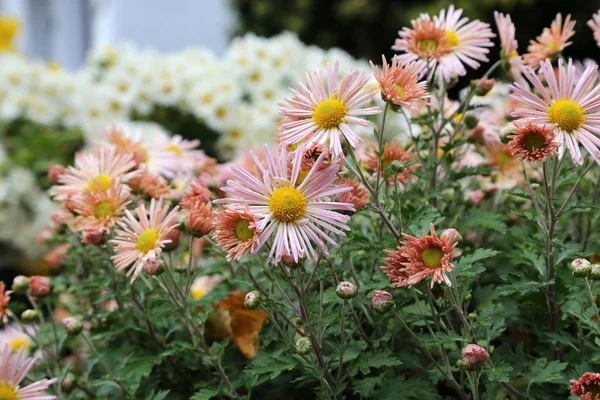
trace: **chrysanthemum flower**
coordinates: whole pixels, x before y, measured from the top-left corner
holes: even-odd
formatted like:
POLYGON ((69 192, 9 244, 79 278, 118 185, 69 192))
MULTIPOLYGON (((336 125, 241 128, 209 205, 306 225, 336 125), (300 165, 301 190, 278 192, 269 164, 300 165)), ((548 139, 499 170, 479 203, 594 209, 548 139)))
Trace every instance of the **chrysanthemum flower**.
POLYGON ((583 400, 600 400, 600 373, 585 372, 578 380, 570 380, 571 388, 571 394, 579 397, 583 400))
POLYGON ((522 159, 530 162, 543 161, 549 156, 559 154, 556 150, 559 144, 554 141, 554 127, 551 125, 540 125, 529 123, 525 125, 518 126, 512 134, 507 137, 511 139, 508 145, 512 155, 515 155, 522 159))
POLYGON ((545 60, 541 65, 540 70, 548 84, 550 91, 546 89, 532 68, 527 68, 523 71, 526 77, 540 94, 541 98, 530 90, 516 83, 510 87, 513 92, 512 97, 523 104, 528 108, 518 107, 511 115, 518 118, 515 122, 517 124, 531 122, 537 124, 553 124, 555 128, 556 141, 560 144, 559 159, 567 148, 574 163, 579 165, 583 164, 583 157, 579 148, 580 142, 594 159, 600 164, 600 138, 596 137, 600 134, 600 85, 596 85, 597 77, 597 65, 588 66, 580 78, 576 80, 576 69, 570 60, 565 68, 562 60, 558 60, 558 79, 556 76, 550 60, 545 60))
POLYGON ((191 297, 195 300, 199 300, 219 285, 223 278, 219 275, 206 275, 195 278, 195 279, 190 288, 190 293, 191 297))
POLYGON ((576 21, 571 21, 571 16, 567 15, 563 25, 562 16, 559 12, 549 28, 544 28, 542 34, 536 38, 536 41, 531 40, 528 49, 528 53, 523 55, 523 61, 529 66, 535 69, 539 68, 541 63, 547 59, 554 59, 567 47, 573 43, 568 41, 575 33, 574 28, 576 21))
POLYGON ((57 397, 47 394, 46 391, 50 386, 56 382, 56 378, 50 379, 44 379, 21 388, 20 385, 27 375, 38 358, 27 358, 23 350, 14 352, 6 347, 0 347, 0 399, 15 400, 52 400, 57 397))
POLYGON ((600 11, 595 14, 592 15, 592 19, 587 22, 587 25, 591 28, 593 32, 593 36, 598 46, 600 47, 600 11))
POLYGON ((74 225, 78 231, 97 231, 105 233, 109 233, 111 227, 120 219, 129 203, 129 194, 123 185, 117 182, 113 181, 107 189, 85 191, 81 196, 75 200, 75 212, 79 215, 75 218, 74 225))
POLYGON ((196 164, 208 156, 206 156, 203 151, 197 149, 200 144, 200 141, 196 139, 191 141, 185 139, 179 135, 173 135, 165 145, 165 150, 176 154, 180 162, 180 171, 185 172, 193 172, 196 164))
POLYGON ((190 190, 186 192, 183 198, 180 203, 180 206, 184 209, 191 209, 195 204, 200 203, 206 203, 211 201, 211 192, 201 181, 197 180, 190 184, 190 190))
POLYGON ((28 332, 24 332, 22 326, 12 324, 4 327, 4 329, 0 330, 0 348, 4 347, 16 352, 22 349, 25 354, 29 354, 30 348, 33 342, 29 334, 35 334, 35 329, 28 325, 24 328, 29 330, 28 332))
POLYGON ((336 196, 337 200, 343 203, 347 203, 352 204, 354 208, 357 212, 370 202, 371 196, 368 190, 361 184, 355 179, 339 179, 336 183, 343 185, 351 186, 352 190, 345 192, 340 193, 336 196))
POLYGON ((228 250, 227 257, 228 261, 235 260, 239 260, 241 257, 249 252, 254 252, 259 242, 259 231, 253 214, 246 210, 234 210, 226 207, 217 214, 213 236, 216 242, 224 249, 228 250))
POLYGON ((50 193, 59 201, 67 200, 72 197, 80 196, 85 190, 94 190, 98 188, 102 190, 107 190, 111 185, 113 181, 125 182, 138 174, 139 170, 132 170, 136 165, 131 154, 117 154, 114 149, 104 147, 95 152, 76 155, 75 166, 70 166, 59 178, 60 185, 53 186, 50 193))
POLYGON ((437 235, 433 224, 430 225, 431 235, 422 232, 422 237, 417 237, 404 234, 405 239, 395 251, 383 250, 389 257, 384 259, 386 266, 381 267, 391 281, 393 286, 400 287, 410 287, 431 275, 431 288, 436 283, 444 282, 451 287, 451 282, 446 273, 452 271, 454 267, 451 260, 461 254, 454 249, 461 237, 455 229, 445 230, 441 236, 437 235))
POLYGON ((253 253, 257 252, 270 236, 274 235, 274 242, 269 255, 269 260, 274 257, 277 263, 288 251, 297 263, 301 257, 316 258, 317 254, 314 248, 313 243, 325 254, 329 254, 327 243, 337 248, 337 243, 332 239, 329 232, 344 236, 344 231, 349 229, 346 224, 350 217, 336 211, 355 211, 351 204, 329 201, 330 197, 352 189, 350 186, 332 185, 340 165, 334 165, 321 169, 325 154, 321 154, 302 182, 298 183, 304 145, 301 145, 291 156, 292 170, 288 170, 288 154, 284 146, 277 149, 266 147, 266 166, 255 158, 255 162, 261 173, 261 179, 257 179, 248 172, 236 166, 231 167, 235 178, 227 182, 227 186, 222 189, 229 197, 215 201, 221 204, 229 204, 231 208, 240 211, 247 209, 258 219, 256 225, 261 233, 253 253))
MULTIPOLYGON (((390 166, 395 160, 403 163, 409 163, 415 159, 415 154, 410 149, 406 150, 402 148, 396 139, 395 140, 384 145, 384 151, 381 160, 381 176, 383 176, 386 168, 390 166)), ((363 160, 366 168, 372 171, 377 171, 377 167, 379 160, 376 147, 374 145, 371 150, 372 151, 367 152, 363 160)), ((404 168, 403 171, 397 174, 397 178, 398 183, 403 184, 408 182, 415 177, 412 172, 418 168, 420 164, 412 164, 404 168)), ((395 176, 393 173, 388 179, 389 182, 393 184, 395 176)))
POLYGON ((128 186, 135 192, 156 199, 171 197, 172 189, 167 180, 158 174, 149 172, 148 170, 143 170, 141 174, 133 178, 128 182, 128 186))
POLYGON ((213 209, 211 203, 195 203, 189 211, 187 225, 188 232, 195 237, 200 237, 209 233, 213 229, 214 221, 213 209))
POLYGON ((349 124, 356 124, 369 127, 372 123, 357 116, 380 114, 380 107, 356 108, 369 100, 377 93, 376 89, 367 86, 369 79, 363 71, 352 70, 343 80, 338 87, 338 75, 339 63, 328 63, 327 78, 327 85, 320 71, 306 72, 307 86, 299 82, 297 90, 291 89, 294 97, 279 104, 279 111, 282 115, 290 117, 290 121, 283 121, 279 126, 278 135, 281 143, 285 145, 307 142, 315 142, 328 145, 334 157, 343 157, 342 140, 344 137, 352 147, 356 148, 362 140, 352 129, 349 124))
POLYGON ((401 66, 397 57, 393 57, 391 65, 387 63, 385 56, 382 56, 382 71, 371 62, 375 77, 379 84, 382 97, 384 101, 389 102, 397 106, 404 107, 412 111, 416 111, 430 95, 427 91, 426 81, 418 82, 419 75, 422 71, 418 70, 415 63, 413 62, 401 66))
POLYGON ((7 316, 9 312, 8 306, 12 292, 11 290, 6 290, 6 286, 4 282, 0 280, 0 321, 6 324, 7 320, 7 316))
POLYGON ((169 212, 169 204, 163 204, 161 200, 152 199, 149 211, 143 202, 134 210, 136 217, 129 210, 125 210, 126 218, 118 222, 121 228, 116 231, 116 238, 109 242, 116 246, 116 254, 111 258, 119 271, 128 270, 127 275, 132 275, 131 282, 135 280, 147 263, 158 263, 164 246, 172 241, 166 238, 168 233, 179 225, 177 207, 169 212))
POLYGON ((467 72, 463 63, 474 69, 480 68, 479 62, 487 62, 488 47, 493 47, 491 40, 495 35, 490 29, 489 24, 476 20, 469 22, 468 18, 461 18, 462 9, 455 10, 452 4, 447 11, 443 10, 433 20, 426 14, 422 14, 420 18, 412 21, 413 29, 405 28, 399 32, 400 39, 396 39, 396 43, 391 49, 407 52, 398 56, 401 64, 406 64, 413 61, 417 62, 416 67, 424 72, 437 70, 440 82, 448 82, 455 76, 464 76, 467 72), (431 63, 427 67, 427 59, 431 63))
POLYGON ((512 77, 515 82, 518 82, 523 85, 525 81, 522 76, 523 62, 522 58, 518 53, 518 43, 515 37, 515 26, 513 23, 509 14, 504 14, 494 11, 494 15, 499 35, 501 47, 501 57, 506 61, 512 77))

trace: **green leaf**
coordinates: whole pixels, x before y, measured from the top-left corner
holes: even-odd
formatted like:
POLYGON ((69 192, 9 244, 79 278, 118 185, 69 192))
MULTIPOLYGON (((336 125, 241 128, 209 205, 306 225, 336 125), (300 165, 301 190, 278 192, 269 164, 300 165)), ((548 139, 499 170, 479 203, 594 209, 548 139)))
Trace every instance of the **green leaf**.
POLYGON ((363 374, 368 374, 371 368, 380 368, 386 366, 397 366, 402 364, 402 361, 394 356, 393 356, 391 352, 387 350, 383 350, 375 353, 369 353, 359 357, 356 361, 352 363, 348 370, 349 374, 352 376, 356 375, 359 369, 363 374))
POLYGON ((190 399, 191 400, 209 400, 219 395, 219 389, 203 388, 196 392, 190 399))
POLYGON ((274 379, 285 371, 289 371, 295 368, 298 363, 294 358, 282 356, 266 356, 255 359, 251 366, 245 369, 244 371, 249 374, 257 375, 270 374, 269 377, 270 380, 274 379))
POLYGON ((400 377, 386 382, 378 392, 376 398, 378 400, 435 400, 441 398, 430 382, 416 378, 411 378, 407 380, 403 377, 400 377))
POLYGON ((529 384, 534 383, 539 383, 552 382, 563 378, 561 372, 567 367, 568 363, 563 363, 555 361, 548 362, 546 358, 539 358, 523 375, 529 380, 529 384))
POLYGON ((506 225, 503 221, 503 217, 501 214, 481 209, 471 209, 465 217, 461 219, 462 228, 461 231, 472 228, 484 228, 499 231, 503 231, 506 229, 506 225))
POLYGON ((490 249, 477 249, 476 251, 470 254, 462 256, 456 265, 456 272, 457 276, 462 277, 469 278, 473 278, 477 276, 485 270, 485 268, 477 262, 491 257, 492 257, 498 254, 498 251, 490 249))
POLYGON ((493 382, 509 382, 510 378, 509 373, 514 369, 509 364, 504 361, 498 361, 500 362, 495 362, 494 367, 487 365, 484 371, 488 379, 493 382))
POLYGON ((423 340, 422 341, 424 347, 428 348, 441 346, 454 343, 455 342, 466 342, 464 339, 457 335, 453 332, 440 332, 436 334, 436 338, 431 338, 423 340))

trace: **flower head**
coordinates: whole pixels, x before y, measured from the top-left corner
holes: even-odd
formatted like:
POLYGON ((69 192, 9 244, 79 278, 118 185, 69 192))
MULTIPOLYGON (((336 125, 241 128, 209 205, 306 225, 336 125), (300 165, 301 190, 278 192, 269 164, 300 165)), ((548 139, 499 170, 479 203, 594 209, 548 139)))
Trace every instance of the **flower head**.
POLYGON ((600 373, 585 372, 578 380, 570 380, 571 388, 571 394, 578 396, 583 400, 600 400, 600 373))
POLYGON ((384 313, 394 306, 393 297, 389 292, 380 290, 375 290, 372 297, 372 305, 373 309, 380 313, 384 313))
POLYGON ((221 283, 222 279, 221 275, 204 275, 196 278, 190 288, 190 293, 191 297, 195 300, 199 300, 215 288, 221 283))
POLYGON ((515 155, 522 159, 530 162, 543 161, 549 156, 554 155, 558 155, 556 148, 560 145, 554 141, 554 127, 551 125, 540 125, 529 123, 528 124, 516 127, 518 128, 507 138, 511 139, 509 143, 509 149, 512 155, 515 155))
POLYGON ((540 94, 541 98, 529 89, 517 83, 509 87, 513 92, 512 97, 527 107, 519 107, 511 115, 518 118, 514 124, 531 122, 537 124, 550 124, 554 126, 555 138, 560 145, 559 158, 563 157, 565 149, 568 150, 574 163, 579 165, 583 164, 583 157, 579 148, 579 142, 600 165, 600 133, 600 85, 597 85, 597 66, 593 65, 588 66, 580 77, 576 78, 576 69, 570 60, 565 67, 562 60, 558 60, 558 78, 555 74, 550 60, 546 59, 541 65, 540 70, 548 84, 549 90, 544 87, 540 79, 532 68, 525 68, 524 73, 526 77, 540 94))
POLYGON ((410 287, 424 279, 428 276, 432 276, 431 287, 436 283, 444 282, 451 287, 451 282, 445 273, 453 271, 452 259, 461 254, 454 249, 460 237, 455 229, 448 229, 438 236, 432 223, 430 227, 431 235, 422 232, 422 237, 417 237, 404 234, 405 239, 395 251, 383 250, 389 257, 384 259, 386 266, 381 267, 391 281, 393 286, 400 287, 410 287))
POLYGON ((421 72, 417 68, 414 62, 409 63, 404 66, 400 65, 398 58, 394 57, 390 66, 384 56, 382 56, 382 71, 371 62, 375 77, 379 83, 381 94, 383 100, 397 106, 401 106, 413 111, 418 110, 429 96, 425 81, 417 82, 421 72))
MULTIPOLYGON (((415 155, 410 149, 406 150, 402 148, 396 139, 394 141, 385 144, 383 154, 381 160, 381 169, 380 173, 383 177, 386 168, 390 166, 396 161, 407 164, 411 162, 415 159, 415 155)), ((420 164, 412 164, 404 167, 397 174, 395 173, 388 177, 388 182, 393 183, 395 178, 400 185, 407 183, 415 177, 415 176, 412 172, 418 168, 420 164)), ((374 145, 370 152, 366 153, 364 160, 365 167, 376 173, 379 160, 377 153, 377 149, 374 145)))
POLYGON ((461 355, 462 361, 466 363, 469 367, 474 368, 480 365, 485 362, 490 360, 490 355, 485 349, 480 346, 476 344, 467 344, 462 350, 461 355))
POLYGON ((371 196, 367 189, 355 179, 341 179, 337 181, 338 184, 345 185, 352 187, 352 190, 345 192, 340 193, 336 196, 337 200, 343 203, 347 203, 351 204, 357 212, 370 202, 371 196))
POLYGON ((46 296, 51 292, 52 284, 50 277, 36 275, 31 277, 29 281, 29 289, 32 295, 36 297, 42 297, 46 296))
POLYGON ((279 105, 279 112, 291 119, 282 122, 279 126, 278 136, 281 143, 286 145, 307 142, 316 142, 328 146, 334 157, 341 157, 343 153, 341 139, 345 138, 352 147, 356 148, 362 140, 351 128, 349 124, 357 124, 363 126, 368 126, 372 123, 357 116, 378 114, 382 111, 378 107, 360 108, 357 107, 369 100, 376 94, 376 90, 367 86, 368 78, 364 72, 355 70, 346 75, 338 87, 338 75, 339 63, 328 63, 327 72, 327 85, 319 70, 306 74, 307 85, 299 83, 296 90, 292 89, 293 97, 279 105))
POLYGON ((181 207, 184 209, 190 210, 195 204, 202 203, 206 203, 211 201, 211 192, 201 181, 197 180, 190 184, 190 191, 186 192, 183 198, 180 203, 181 207))
POLYGON ((178 206, 169 212, 169 204, 163 204, 161 200, 152 199, 149 211, 142 201, 134 211, 135 215, 129 210, 125 211, 126 217, 118 223, 120 227, 116 232, 116 238, 110 241, 116 248, 117 254, 111 258, 119 271, 129 270, 127 275, 132 275, 131 282, 133 282, 142 271, 146 263, 160 262, 160 256, 165 245, 172 241, 165 238, 170 231, 178 226, 178 206))
POLYGON ((2 15, 0 15, 0 52, 10 51, 14 51, 14 41, 20 30, 20 21, 18 18, 2 15))
POLYGON ((51 400, 57 397, 49 395, 45 392, 52 384, 56 382, 56 378, 50 379, 44 379, 21 388, 20 385, 36 362, 38 358, 27 358, 22 350, 14 352, 10 349, 6 347, 0 347, 0 399, 15 400, 51 400))
POLYGON ((549 28, 544 28, 542 34, 536 38, 536 41, 531 40, 528 49, 528 53, 524 54, 523 59, 526 64, 531 67, 537 69, 544 60, 548 59, 554 59, 567 47, 573 42, 567 42, 575 33, 574 28, 576 21, 571 21, 571 16, 568 14, 563 24, 562 16, 559 12, 549 28))
POLYGON ((246 210, 237 210, 225 208, 217 213, 213 236, 216 242, 223 248, 228 250, 227 257, 228 261, 235 260, 239 260, 241 257, 249 252, 254 252, 259 242, 260 233, 256 225, 256 221, 253 214, 246 210))
POLYGON ((18 325, 6 325, 0 332, 0 349, 7 348, 13 352, 17 352, 21 350, 26 354, 29 354, 30 348, 33 343, 29 334, 35 334, 35 330, 33 327, 29 326, 22 327, 18 325))
POLYGON ((74 225, 79 231, 92 232, 109 233, 111 227, 120 219, 129 203, 129 194, 125 187, 117 182, 111 182, 111 184, 106 190, 98 189, 89 191, 85 191, 82 195, 74 200, 75 208, 75 212, 79 215, 75 218, 74 225))
POLYGON ((515 26, 512 21, 510 15, 506 14, 507 15, 495 11, 494 15, 499 35, 501 47, 501 56, 509 69, 512 77, 514 81, 524 84, 524 80, 521 72, 523 68, 523 59, 518 53, 518 43, 515 37, 515 26))
POLYGON ((600 11, 592 15, 592 19, 587 22, 587 25, 591 28, 593 32, 593 36, 598 46, 600 47, 600 11))
POLYGON ((148 170, 143 170, 141 174, 131 179, 128 184, 134 192, 142 194, 150 198, 158 199, 171 197, 172 189, 167 180, 162 176, 156 173, 149 172, 148 170))
POLYGON ((195 203, 189 211, 187 226, 189 233, 196 237, 200 237, 207 234, 212 230, 214 221, 213 211, 211 203, 195 203))
POLYGON ((8 308, 8 306, 12 292, 11 290, 6 290, 6 286, 4 282, 0 280, 0 322, 6 323, 8 314, 10 311, 8 308))
POLYGON ((355 211, 351 204, 330 201, 330 197, 352 189, 343 185, 332 185, 340 165, 333 165, 320 169, 326 155, 322 153, 300 184, 298 178, 301 167, 304 144, 289 156, 284 146, 274 149, 266 147, 266 166, 255 158, 256 165, 261 172, 261 178, 256 178, 246 171, 236 166, 231 167, 236 180, 229 180, 223 190, 229 197, 215 201, 216 203, 227 204, 234 210, 242 211, 247 210, 254 215, 257 221, 255 225, 260 231, 259 241, 254 250, 255 254, 268 239, 274 234, 274 242, 269 255, 269 260, 274 257, 278 263, 286 252, 290 252, 296 262, 303 257, 316 257, 315 245, 325 253, 329 254, 326 242, 337 248, 336 243, 328 232, 344 235, 344 231, 349 229, 346 224, 350 217, 338 211, 355 211), (291 171, 288 167, 288 158, 291 158, 291 171))

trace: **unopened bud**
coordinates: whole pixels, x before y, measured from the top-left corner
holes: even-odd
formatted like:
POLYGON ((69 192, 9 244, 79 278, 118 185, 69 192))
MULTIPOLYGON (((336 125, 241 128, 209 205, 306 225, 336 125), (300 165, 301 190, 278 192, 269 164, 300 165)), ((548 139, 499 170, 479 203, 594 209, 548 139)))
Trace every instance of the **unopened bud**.
POLYGON ((40 317, 40 313, 36 310, 32 309, 28 309, 24 311, 23 311, 21 315, 21 319, 24 324, 31 324, 36 322, 39 321, 40 317))
POLYGON ((485 362, 490 360, 490 356, 488 352, 482 347, 478 345, 474 344, 469 344, 462 349, 461 357, 463 362, 468 366, 464 367, 468 369, 476 368, 485 362))
POLYGON ((260 292, 256 290, 255 290, 246 294, 244 301, 244 305, 246 309, 251 310, 255 310, 259 308, 262 302, 262 296, 260 292))
POLYGON ((29 289, 32 295, 38 298, 46 296, 51 293, 51 282, 50 278, 44 276, 40 276, 36 275, 31 277, 29 281, 29 289))
POLYGON ((471 114, 467 114, 464 119, 464 124, 466 128, 470 130, 475 128, 476 127, 477 127, 479 121, 478 121, 477 117, 471 114))
POLYGON ((494 86, 496 81, 492 78, 491 79, 483 78, 481 79, 475 81, 475 95, 480 96, 484 96, 490 92, 494 86))
POLYGON ((372 299, 372 305, 374 310, 379 313, 384 313, 391 309, 394 305, 393 298, 391 294, 387 291, 375 290, 372 299))
POLYGON ((576 269, 584 267, 588 267, 592 265, 591 264, 587 259, 582 258, 578 258, 578 259, 573 260, 570 265, 570 269, 573 271, 576 269))
POLYGON ((67 317, 62 320, 62 323, 65 329, 65 330, 69 336, 75 336, 79 335, 82 331, 83 329, 83 325, 81 321, 75 318, 71 317, 67 317))
POLYGON ((503 144, 507 144, 512 140, 512 136, 516 130, 516 126, 512 124, 509 124, 500 130, 500 139, 503 144))
POLYGON ((591 270, 589 274, 589 278, 593 280, 600 280, 600 264, 594 264, 591 266, 591 270))
POLYGON ((592 264, 588 260, 580 258, 573 261, 570 266, 574 277, 586 278, 589 277, 592 271, 592 264))
POLYGON ((302 266, 304 261, 302 258, 299 258, 297 262, 295 260, 292 254, 284 254, 281 259, 281 262, 286 266, 293 269, 296 269, 302 266))
POLYGON ((164 267, 159 259, 155 259, 153 260, 148 260, 144 265, 144 270, 147 274, 151 276, 155 276, 159 275, 164 271, 164 267))
POLYGON ((309 354, 312 350, 313 347, 312 342, 309 337, 300 337, 296 342, 296 350, 297 354, 301 355, 305 355, 309 354))
POLYGON ((346 300, 351 299, 357 295, 358 291, 357 287, 352 283, 350 282, 344 281, 339 283, 336 289, 336 293, 339 298, 346 300))
POLYGON ((12 291, 16 294, 24 294, 28 290, 29 284, 29 278, 25 276, 21 275, 19 275, 14 278, 12 286, 12 291))
POLYGON ((167 252, 171 251, 177 248, 179 244, 182 232, 178 229, 171 229, 166 235, 164 240, 168 240, 172 241, 170 243, 166 243, 164 247, 164 251, 167 252))

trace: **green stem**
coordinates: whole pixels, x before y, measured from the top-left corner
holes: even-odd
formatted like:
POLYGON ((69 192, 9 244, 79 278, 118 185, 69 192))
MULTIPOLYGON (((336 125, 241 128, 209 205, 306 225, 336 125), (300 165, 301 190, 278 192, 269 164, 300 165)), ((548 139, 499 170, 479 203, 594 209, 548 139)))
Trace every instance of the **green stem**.
POLYGON ((337 383, 339 384, 341 379, 342 373, 342 368, 344 351, 345 337, 345 314, 346 300, 343 300, 342 307, 340 323, 340 347, 339 362, 337 376, 337 383))
POLYGON ((119 385, 119 386, 128 397, 132 397, 132 395, 119 379, 115 378, 110 369, 103 359, 100 355, 93 343, 87 336, 83 331, 81 335, 84 340, 88 346, 92 351, 98 360, 112 380, 119 385))

